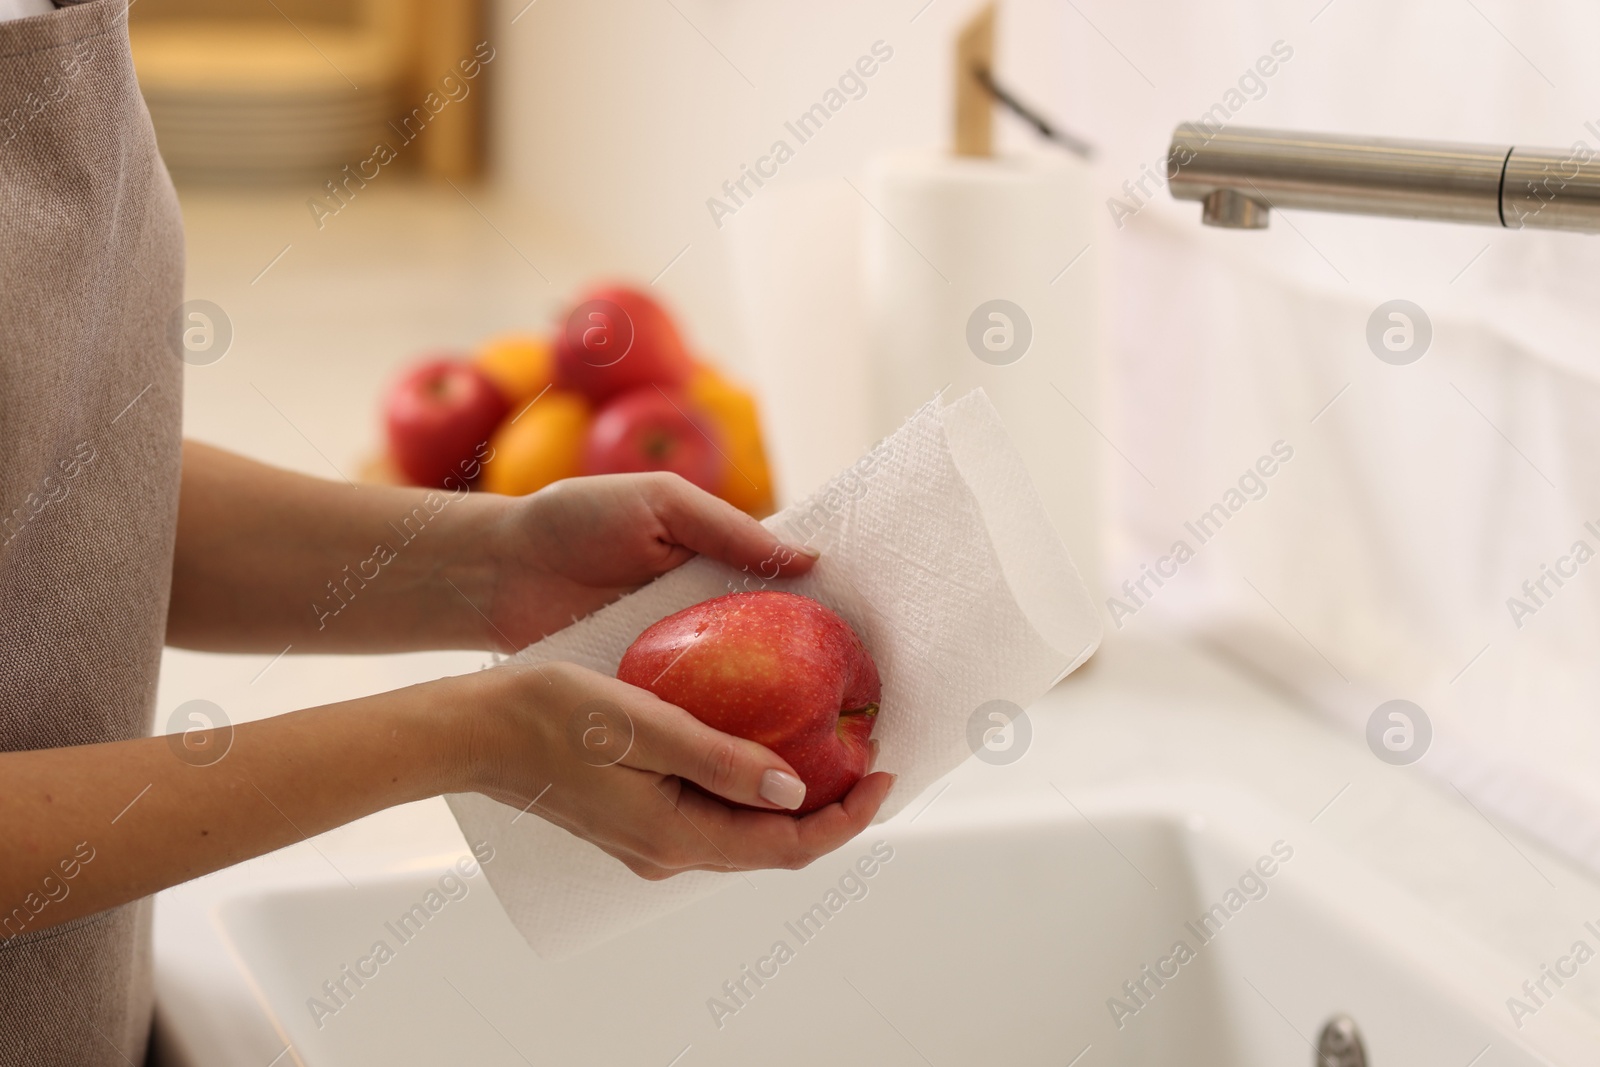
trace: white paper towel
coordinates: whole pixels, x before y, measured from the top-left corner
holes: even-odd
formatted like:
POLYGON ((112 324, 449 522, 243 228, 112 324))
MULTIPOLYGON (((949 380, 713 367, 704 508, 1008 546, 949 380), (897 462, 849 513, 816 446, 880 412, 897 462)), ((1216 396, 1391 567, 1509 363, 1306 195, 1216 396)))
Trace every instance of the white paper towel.
POLYGON ((863 215, 863 299, 877 399, 873 436, 886 433, 915 405, 940 388, 957 395, 982 387, 1006 421, 1053 521, 1091 588, 1099 588, 1102 524, 1100 466, 1109 452, 1102 425, 1098 270, 1102 256, 1095 248, 1097 202, 1089 166, 1062 153, 972 159, 931 152, 880 155, 867 169, 862 194, 871 207, 863 215), (1009 302, 1010 350, 975 349, 969 330, 975 314, 983 330, 996 324, 985 312, 998 300, 1009 302))
MULTIPOLYGON (((981 704, 1006 699, 1025 708, 1091 655, 1101 637, 1098 616, 1067 552, 1054 531, 992 404, 979 390, 953 403, 932 402, 813 496, 766 521, 784 539, 821 548, 822 558, 809 576, 777 585, 813 597, 838 612, 855 628, 878 663, 884 697, 873 734, 881 746, 877 768, 900 776, 878 819, 888 818, 969 756, 968 723, 981 704)), ((468 841, 492 844, 497 860, 484 870, 512 921, 541 956, 563 958, 723 887, 734 875, 694 871, 663 882, 643 881, 605 852, 536 817, 513 820, 519 811, 478 794, 458 794, 447 799, 468 841)), ((700 557, 616 603, 519 653, 521 662, 567 661, 613 674, 626 648, 648 625, 677 610, 743 586, 748 576, 700 557)))

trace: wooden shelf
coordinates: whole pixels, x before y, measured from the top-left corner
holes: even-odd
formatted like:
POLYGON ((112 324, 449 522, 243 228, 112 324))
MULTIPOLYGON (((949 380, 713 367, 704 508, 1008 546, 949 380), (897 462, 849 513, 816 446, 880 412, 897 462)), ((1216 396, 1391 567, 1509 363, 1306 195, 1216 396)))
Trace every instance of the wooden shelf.
POLYGON ((491 67, 480 67, 476 78, 462 77, 461 63, 475 63, 485 24, 483 0, 142 0, 131 9, 130 28, 137 69, 165 152, 181 177, 185 164, 210 174, 249 178, 254 167, 265 178, 294 166, 274 157, 274 138, 292 138, 296 124, 304 130, 304 140, 283 140, 313 159, 326 155, 321 170, 365 159, 391 119, 396 125, 430 100, 448 99, 447 105, 427 117, 425 130, 398 151, 394 166, 452 180, 472 179, 482 171, 491 67), (216 162, 201 168, 209 144, 216 162), (338 150, 341 135, 351 147, 338 150), (318 135, 333 146, 322 150, 318 135))

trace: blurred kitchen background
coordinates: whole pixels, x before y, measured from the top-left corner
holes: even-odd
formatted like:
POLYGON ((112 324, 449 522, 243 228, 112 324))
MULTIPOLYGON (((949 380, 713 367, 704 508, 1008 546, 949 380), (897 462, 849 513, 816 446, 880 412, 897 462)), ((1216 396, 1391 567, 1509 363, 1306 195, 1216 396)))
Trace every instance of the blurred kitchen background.
MULTIPOLYGON (((1491 0, 1455 5, 1344 0, 1186 4, 1171 0, 1007 0, 995 23, 995 71, 1009 89, 1097 150, 1086 164, 1005 112, 994 116, 996 152, 1071 194, 1031 235, 1014 219, 1015 258, 996 245, 1000 274, 1031 256, 1024 307, 1041 327, 1036 349, 1009 367, 963 363, 961 338, 930 341, 925 399, 948 382, 1028 383, 1002 406, 1104 613, 1107 649, 1145 627, 1178 628, 1290 691, 1356 737, 1379 702, 1402 696, 1428 709, 1435 746, 1421 770, 1575 861, 1600 870, 1600 726, 1589 711, 1600 696, 1600 584, 1586 572, 1530 619, 1509 616, 1507 602, 1600 518, 1598 249, 1592 237, 1284 212, 1258 233, 1202 229, 1197 204, 1172 202, 1162 180, 1173 125, 1219 112, 1226 124, 1478 142, 1600 148, 1600 70, 1591 62, 1600 9, 1491 0), (1125 592, 1279 441, 1294 457, 1167 584, 1125 592), (1429 351, 1407 367, 1380 361, 1366 341, 1369 316, 1397 297, 1424 308, 1433 328, 1429 351)), ((801 497, 910 412, 882 377, 885 350, 925 343, 932 275, 896 289, 883 256, 918 257, 955 292, 983 288, 958 259, 981 239, 939 232, 940 208, 895 208, 896 153, 945 154, 951 139, 953 41, 979 5, 938 0, 774 6, 735 0, 342 0, 139 0, 132 25, 136 61, 188 223, 188 296, 220 306, 234 330, 225 359, 186 370, 186 431, 199 438, 320 476, 355 478, 381 441, 379 393, 399 368, 431 350, 466 350, 499 331, 548 329, 567 298, 594 278, 624 278, 658 295, 678 316, 695 350, 755 386, 768 430, 781 503, 801 497), (804 114, 880 41, 893 56, 730 215, 709 207, 804 114), (393 146, 393 160, 373 164, 375 140, 393 146)), ((485 657, 459 654, 330 661, 170 654, 160 708, 204 696, 241 720, 481 665, 485 657)), ((386 814, 329 839, 449 844, 455 828, 438 804, 408 823, 386 814)), ((171 946, 187 913, 164 910, 171 946)))

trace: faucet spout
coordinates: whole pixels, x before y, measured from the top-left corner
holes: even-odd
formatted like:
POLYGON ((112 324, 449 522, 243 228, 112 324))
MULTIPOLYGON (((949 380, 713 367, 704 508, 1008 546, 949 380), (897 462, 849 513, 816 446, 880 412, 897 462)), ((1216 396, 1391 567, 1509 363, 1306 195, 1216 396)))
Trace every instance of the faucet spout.
POLYGON ((1174 130, 1168 157, 1169 188, 1175 199, 1201 201, 1203 223, 1229 228, 1258 229, 1267 227, 1271 209, 1278 207, 1525 228, 1600 232, 1600 153, 1581 143, 1564 150, 1336 135, 1185 123, 1174 130))

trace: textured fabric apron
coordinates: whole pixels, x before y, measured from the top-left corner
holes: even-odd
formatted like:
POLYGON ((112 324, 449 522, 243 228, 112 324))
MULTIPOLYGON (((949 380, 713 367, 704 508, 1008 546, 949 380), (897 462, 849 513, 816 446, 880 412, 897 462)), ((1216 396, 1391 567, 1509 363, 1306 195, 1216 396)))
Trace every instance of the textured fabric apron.
MULTIPOLYGON (((127 39, 126 0, 93 0, 43 15, 0 24, 0 750, 38 749, 135 738, 149 733, 169 596, 180 471, 181 362, 167 342, 167 331, 182 299, 182 230, 178 206, 135 81, 127 39)), ((45 907, 0 900, 0 1066, 124 1067, 143 1063, 152 1010, 149 900, 40 931, 45 907)), ((128 825, 112 823, 131 796, 108 805, 102 826, 86 836, 89 850, 128 825)), ((92 859, 76 877, 97 877, 92 859)))

